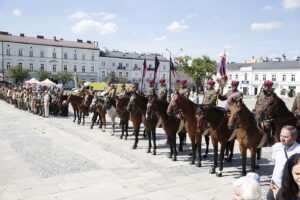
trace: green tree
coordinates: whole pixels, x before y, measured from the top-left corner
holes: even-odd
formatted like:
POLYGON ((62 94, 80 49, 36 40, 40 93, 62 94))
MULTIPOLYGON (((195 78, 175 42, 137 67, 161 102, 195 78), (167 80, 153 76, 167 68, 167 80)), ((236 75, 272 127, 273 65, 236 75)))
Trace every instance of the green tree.
POLYGON ((43 70, 39 70, 37 71, 36 71, 38 75, 39 79, 39 81, 42 81, 48 78, 48 79, 52 79, 50 78, 53 77, 51 73, 43 70))
POLYGON ((188 63, 191 61, 191 57, 187 56, 183 57, 179 57, 175 59, 182 65, 178 68, 181 68, 184 72, 186 74, 194 80, 197 91, 198 91, 198 87, 203 86, 204 86, 205 79, 206 80, 212 79, 212 78, 217 72, 216 63, 213 59, 212 61, 208 56, 204 56, 201 58, 196 58, 192 60, 191 64, 188 63))
POLYGON ((22 83, 24 80, 29 78, 30 77, 29 72, 29 70, 28 69, 24 69, 19 66, 14 66, 9 69, 8 76, 11 80, 12 79, 15 84, 22 83))
POLYGON ((112 71, 108 73, 107 77, 104 78, 105 83, 106 82, 117 83, 125 83, 127 82, 127 78, 123 77, 118 77, 116 76, 114 71, 112 71))
POLYGON ((58 73, 57 77, 56 75, 57 80, 60 80, 62 82, 63 86, 67 83, 72 79, 71 74, 67 72, 61 72, 63 73, 58 73))

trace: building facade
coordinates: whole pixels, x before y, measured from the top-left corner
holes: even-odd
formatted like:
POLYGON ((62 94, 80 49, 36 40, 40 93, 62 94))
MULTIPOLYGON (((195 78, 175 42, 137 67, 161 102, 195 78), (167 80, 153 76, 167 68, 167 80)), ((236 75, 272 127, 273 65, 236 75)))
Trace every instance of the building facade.
MULTIPOLYGON (((0 73, 6 77, 11 66, 19 66, 29 70, 31 76, 37 78, 36 71, 41 70, 47 71, 53 74, 57 74, 61 72, 68 72, 73 74, 77 71, 78 81, 83 80, 89 82, 102 82, 110 72, 114 71, 117 77, 126 78, 128 83, 141 83, 143 70, 143 65, 144 59, 146 59, 147 67, 146 77, 144 79, 143 88, 146 90, 149 86, 147 80, 154 78, 155 55, 157 56, 160 62, 156 78, 157 82, 161 78, 166 79, 168 84, 169 74, 169 60, 158 54, 143 54, 115 51, 102 51, 98 46, 98 42, 84 41, 78 39, 77 41, 66 41, 53 37, 53 39, 47 39, 43 36, 31 37, 25 36, 24 34, 16 35, 9 34, 8 32, 0 32, 0 52, 1 66, 0 73)), ((74 87, 74 83, 72 79, 67 85, 67 87, 74 87)))
MULTIPOLYGON (((257 95, 260 91, 262 85, 265 80, 269 80, 274 82, 273 86, 277 94, 285 96, 292 90, 296 92, 300 92, 300 61, 267 61, 269 62, 249 63, 233 63, 227 65, 227 72, 229 81, 233 80, 237 80, 240 82, 239 89, 241 91, 246 95, 257 95)), ((230 85, 229 83, 225 89, 225 90, 229 89, 230 85)))

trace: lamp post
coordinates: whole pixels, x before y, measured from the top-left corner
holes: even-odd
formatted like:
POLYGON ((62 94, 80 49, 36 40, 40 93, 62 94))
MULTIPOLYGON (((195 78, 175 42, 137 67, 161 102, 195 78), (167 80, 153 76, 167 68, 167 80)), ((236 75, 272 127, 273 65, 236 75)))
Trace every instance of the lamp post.
MULTIPOLYGON (((169 95, 168 100, 171 101, 171 65, 169 68, 169 90, 168 91, 169 95)), ((170 55, 170 62, 172 57, 172 52, 167 48, 166 47, 166 51, 168 51, 170 55)), ((181 47, 175 55, 174 58, 175 61, 175 56, 176 56, 182 51, 184 50, 182 49, 181 47)), ((172 64, 170 63, 169 63, 170 65, 172 64)))

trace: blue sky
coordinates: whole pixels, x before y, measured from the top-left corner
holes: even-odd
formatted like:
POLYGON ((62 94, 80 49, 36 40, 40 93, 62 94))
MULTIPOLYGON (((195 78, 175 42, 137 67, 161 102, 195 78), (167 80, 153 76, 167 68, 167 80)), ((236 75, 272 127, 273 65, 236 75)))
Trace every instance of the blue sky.
POLYGON ((98 41, 100 48, 115 49, 126 51, 162 53, 168 55, 166 48, 170 49, 173 54, 193 56, 193 58, 207 55, 218 61, 225 48, 228 55, 227 61, 241 62, 252 57, 276 57, 286 53, 287 59, 291 60, 300 55, 300 0, 209 0, 188 0, 184 1, 178 0, 89 0, 82 1, 75 0, 0 0, 0 30, 9 32, 15 35, 23 33, 28 36, 44 35, 48 38, 58 37, 67 40, 74 40, 78 39, 98 41), (177 53, 180 48, 184 48, 182 52, 177 53))

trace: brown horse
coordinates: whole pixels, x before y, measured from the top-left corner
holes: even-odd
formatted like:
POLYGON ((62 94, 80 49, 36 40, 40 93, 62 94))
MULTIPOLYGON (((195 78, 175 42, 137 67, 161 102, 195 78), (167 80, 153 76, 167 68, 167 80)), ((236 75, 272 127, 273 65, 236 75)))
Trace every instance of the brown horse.
POLYGON ((267 139, 267 132, 261 129, 259 125, 255 120, 253 115, 251 112, 242 101, 241 99, 233 103, 228 105, 230 112, 230 116, 228 122, 228 129, 237 129, 237 139, 239 143, 239 146, 242 157, 242 174, 246 176, 246 165, 247 149, 249 149, 251 153, 251 171, 255 171, 255 168, 259 168, 259 164, 258 162, 260 158, 261 147, 265 146, 267 139), (256 153, 257 155, 257 161, 256 158, 256 153))
MULTIPOLYGON (((274 93, 268 98, 266 100, 261 109, 257 112, 256 116, 255 116, 258 121, 266 121, 270 123, 272 127, 275 127, 275 134, 274 141, 275 143, 280 141, 280 133, 283 126, 287 125, 291 125, 298 128, 297 129, 299 134, 300 129, 297 117, 291 112, 290 112, 285 103, 285 102, 274 93)), ((298 135, 297 140, 297 142, 300 142, 300 135, 298 135)))
POLYGON ((104 108, 105 100, 101 97, 97 97, 95 96, 92 101, 90 108, 90 111, 94 113, 92 119, 92 123, 90 127, 92 129, 97 120, 98 115, 99 116, 100 122, 99 128, 102 128, 102 131, 105 132, 106 126, 106 112, 104 108))
POLYGON ((201 161, 202 163, 201 148, 202 137, 200 134, 197 130, 197 122, 196 113, 197 105, 192 102, 192 101, 176 92, 174 96, 172 98, 167 110, 168 115, 172 115, 172 113, 182 115, 185 121, 184 123, 190 139, 192 144, 192 159, 190 163, 191 164, 195 164, 196 154, 196 150, 198 146, 198 153, 199 159, 197 164, 198 168, 202 166, 201 161))
POLYGON ((76 118, 77 116, 78 124, 80 123, 79 119, 80 121, 79 114, 79 105, 82 104, 83 100, 83 97, 78 96, 76 95, 70 94, 67 100, 67 103, 71 103, 72 109, 73 107, 74 114, 74 118, 73 122, 77 121, 76 120, 76 118))
MULTIPOLYGON (((169 158, 173 157, 173 161, 176 161, 177 159, 176 138, 176 134, 180 132, 183 127, 183 122, 181 126, 181 120, 175 117, 167 115, 167 111, 169 104, 166 100, 159 99, 156 95, 148 101, 147 110, 147 115, 150 116, 158 115, 161 118, 162 122, 162 126, 168 139, 170 147, 170 151, 169 158)), ((183 142, 184 136, 181 134, 179 134, 180 140, 180 145, 179 149, 182 149, 183 142)))
POLYGON ((212 174, 217 173, 216 176, 221 177, 222 175, 223 166, 224 152, 227 145, 229 145, 230 150, 230 154, 227 160, 230 161, 232 160, 234 143, 235 136, 234 135, 233 130, 229 130, 227 124, 228 120, 227 115, 227 111, 223 108, 210 105, 206 105, 202 104, 203 105, 199 105, 199 111, 198 130, 202 131, 208 128, 213 146, 214 150, 214 164, 210 172, 212 174), (218 159, 218 143, 222 144, 221 145, 220 156, 219 160, 220 162, 219 168, 219 172, 216 173, 217 163, 218 159))
POLYGON ((85 116, 88 116, 89 114, 90 106, 92 102, 94 96, 91 94, 86 94, 86 96, 84 98, 82 103, 78 106, 79 110, 79 122, 78 124, 82 123, 81 122, 81 118, 83 119, 82 124, 83 126, 85 123, 85 116))
POLYGON ((137 148, 139 130, 141 121, 144 125, 148 136, 148 149, 147 153, 151 153, 152 144, 151 143, 151 135, 153 139, 153 155, 156 155, 156 148, 157 150, 156 141, 156 126, 158 121, 158 117, 156 116, 146 116, 146 114, 148 99, 142 95, 135 93, 131 96, 129 103, 127 107, 127 109, 130 113, 130 118, 133 124, 134 124, 135 142, 133 146, 133 149, 137 148), (139 119, 136 119, 138 115, 139 119))
POLYGON ((124 135, 124 131, 125 133, 126 131, 125 140, 127 140, 128 134, 128 129, 129 117, 129 113, 126 108, 127 108, 128 105, 130 100, 130 97, 126 95, 119 96, 121 97, 116 96, 116 110, 118 117, 119 115, 121 127, 122 129, 122 133, 120 137, 120 139, 122 139, 124 135))

